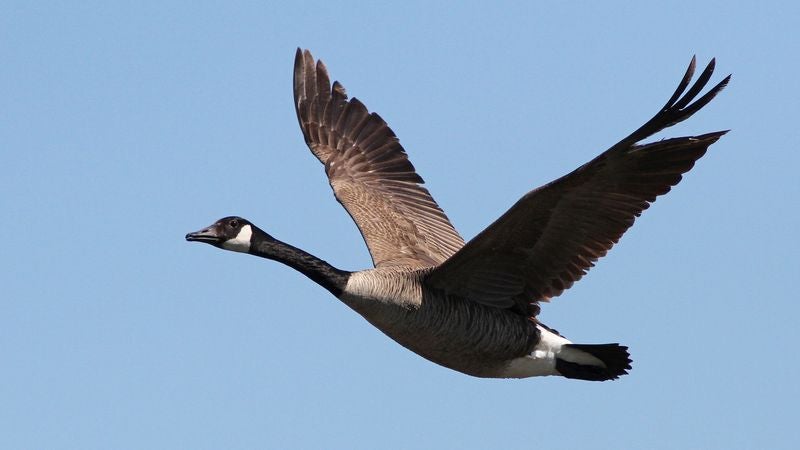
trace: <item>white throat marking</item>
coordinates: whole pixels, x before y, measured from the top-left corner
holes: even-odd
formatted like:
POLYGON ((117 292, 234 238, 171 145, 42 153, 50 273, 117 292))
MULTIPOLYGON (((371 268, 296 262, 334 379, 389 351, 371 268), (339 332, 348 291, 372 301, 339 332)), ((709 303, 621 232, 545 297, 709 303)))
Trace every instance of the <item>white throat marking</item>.
POLYGON ((252 228, 249 224, 243 226, 237 235, 233 238, 222 243, 222 247, 227 250, 248 253, 251 245, 252 228))

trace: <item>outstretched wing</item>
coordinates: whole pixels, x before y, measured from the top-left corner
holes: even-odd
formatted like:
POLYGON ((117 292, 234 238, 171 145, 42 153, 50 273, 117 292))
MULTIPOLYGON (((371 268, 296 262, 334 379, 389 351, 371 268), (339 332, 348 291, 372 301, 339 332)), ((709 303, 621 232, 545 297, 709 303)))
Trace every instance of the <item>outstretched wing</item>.
POLYGON ((431 273, 427 281, 429 285, 480 303, 502 308, 512 308, 522 313, 535 315, 539 312, 536 303, 559 295, 587 272, 599 258, 606 254, 641 213, 659 196, 667 193, 725 131, 690 137, 681 137, 640 145, 636 143, 663 129, 687 119, 710 101, 729 81, 730 75, 693 103, 712 75, 715 63, 713 58, 695 84, 683 95, 694 73, 695 61, 693 57, 683 79, 665 106, 647 123, 593 160, 567 175, 528 193, 497 220, 431 273))
POLYGON ((378 114, 371 112, 356 98, 348 100, 345 90, 338 82, 331 83, 326 67, 321 61, 315 62, 309 50, 301 51, 298 47, 294 69, 294 97, 298 119, 306 142, 311 150, 323 164, 336 198, 348 212, 358 227, 368 247, 375 267, 394 266, 425 267, 439 265, 465 244, 423 184, 423 180, 416 172, 394 133, 378 114))

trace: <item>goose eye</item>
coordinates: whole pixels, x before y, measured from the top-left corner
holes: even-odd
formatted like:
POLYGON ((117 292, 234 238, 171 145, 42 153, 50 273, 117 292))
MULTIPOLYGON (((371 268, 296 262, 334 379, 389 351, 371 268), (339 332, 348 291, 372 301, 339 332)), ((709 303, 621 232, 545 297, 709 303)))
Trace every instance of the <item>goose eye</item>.
POLYGON ((233 228, 237 228, 239 224, 238 220, 234 220, 236 219, 229 221, 229 226, 231 226, 233 228))

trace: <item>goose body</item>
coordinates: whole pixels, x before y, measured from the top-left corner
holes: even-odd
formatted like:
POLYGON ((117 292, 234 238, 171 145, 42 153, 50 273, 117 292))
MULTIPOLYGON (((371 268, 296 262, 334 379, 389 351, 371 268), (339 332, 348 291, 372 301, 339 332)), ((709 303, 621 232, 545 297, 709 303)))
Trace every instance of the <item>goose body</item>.
POLYGON ((294 91, 298 118, 308 147, 322 162, 335 195, 357 224, 371 253, 375 268, 352 272, 338 269, 309 253, 278 240, 244 218, 228 216, 201 230, 187 235, 186 240, 205 242, 227 250, 251 254, 285 263, 317 282, 393 340, 434 363, 477 377, 516 378, 549 375, 599 381, 618 378, 631 368, 627 347, 616 344, 574 344, 538 320, 539 304, 564 292, 618 241, 640 213, 678 181, 725 131, 638 144, 643 139, 692 115, 706 104, 728 83, 728 76, 695 101, 713 73, 714 59, 687 92, 695 67, 694 57, 672 98, 649 122, 590 162, 567 175, 523 196, 515 205, 466 245, 425 187, 388 124, 356 99, 349 99, 339 82, 331 84, 326 67, 308 52, 298 49, 295 60, 294 91))
POLYGON ((433 362, 467 374, 486 377, 503 377, 505 368, 508 362, 518 356, 528 354, 535 337, 535 325, 523 315, 510 314, 503 310, 464 300, 454 296, 443 295, 425 287, 425 280, 431 269, 404 271, 391 268, 379 268, 352 274, 341 300, 398 343, 433 362))

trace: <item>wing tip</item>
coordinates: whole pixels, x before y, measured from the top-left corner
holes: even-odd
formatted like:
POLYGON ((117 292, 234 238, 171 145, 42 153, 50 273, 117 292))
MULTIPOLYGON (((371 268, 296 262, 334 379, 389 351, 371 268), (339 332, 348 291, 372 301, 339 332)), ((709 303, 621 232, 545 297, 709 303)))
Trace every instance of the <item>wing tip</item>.
MULTIPOLYGON (((342 84, 338 81, 334 81, 331 90, 333 94, 338 94, 342 96, 346 99, 347 98, 347 94, 346 90, 342 84)), ((356 100, 355 98, 352 100, 356 100)))
POLYGON ((674 92, 664 106, 649 120, 635 131, 619 142, 615 147, 619 146, 626 147, 636 143, 664 129, 686 120, 708 104, 721 91, 728 85, 732 76, 729 74, 700 97, 696 98, 709 82, 716 66, 716 57, 711 59, 695 82, 689 87, 692 78, 693 78, 696 66, 696 55, 693 55, 685 73, 674 92))

